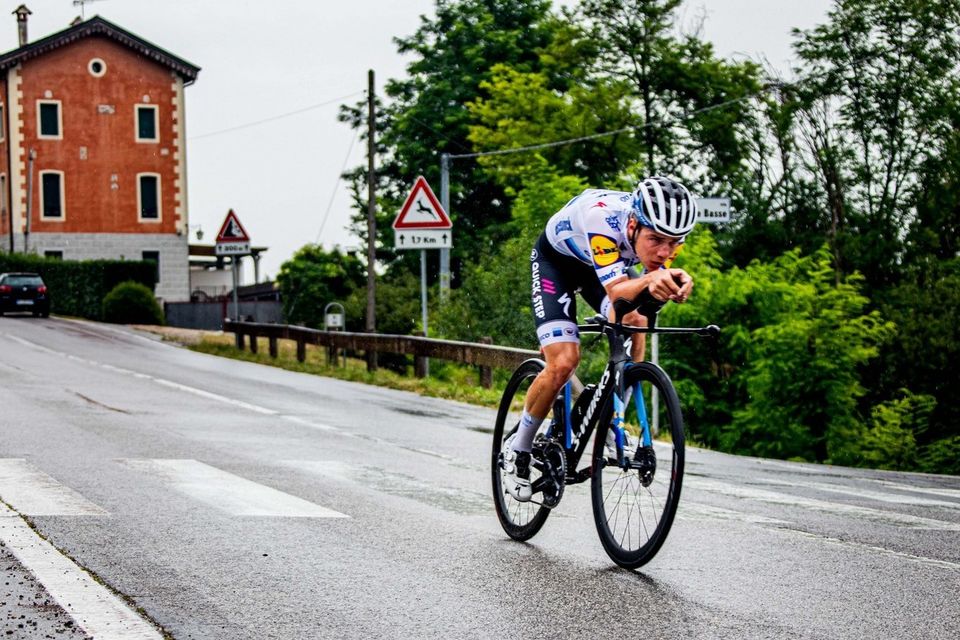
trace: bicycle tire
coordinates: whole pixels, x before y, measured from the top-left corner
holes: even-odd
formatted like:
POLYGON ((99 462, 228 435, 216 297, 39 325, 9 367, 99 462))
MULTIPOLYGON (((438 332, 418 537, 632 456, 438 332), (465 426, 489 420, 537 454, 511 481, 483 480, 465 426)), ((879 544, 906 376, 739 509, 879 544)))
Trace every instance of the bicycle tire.
MULTIPOLYGON (((625 372, 625 383, 629 388, 640 382, 645 389, 651 386, 659 391, 660 399, 659 421, 661 434, 670 433, 670 443, 655 441, 657 468, 646 487, 641 472, 635 469, 624 470, 607 454, 606 439, 610 424, 598 426, 594 444, 591 477, 591 493, 595 522, 602 545, 611 559, 621 567, 633 569, 648 563, 660 550, 671 528, 680 499, 685 455, 683 420, 678 396, 668 375, 658 365, 645 362, 631 365, 625 372)), ((651 411, 649 403, 645 403, 649 420, 651 411)))
MULTIPOLYGON (((500 455, 506 440, 516 431, 524 398, 531 382, 545 367, 544 361, 537 359, 524 361, 515 371, 507 385, 502 396, 494 430, 491 463, 493 496, 498 519, 505 532, 514 540, 523 541, 530 539, 540 530, 550 513, 550 509, 534 502, 519 502, 507 493, 502 483, 504 473, 500 466, 500 455)), ((544 422, 549 425, 549 416, 544 422)))

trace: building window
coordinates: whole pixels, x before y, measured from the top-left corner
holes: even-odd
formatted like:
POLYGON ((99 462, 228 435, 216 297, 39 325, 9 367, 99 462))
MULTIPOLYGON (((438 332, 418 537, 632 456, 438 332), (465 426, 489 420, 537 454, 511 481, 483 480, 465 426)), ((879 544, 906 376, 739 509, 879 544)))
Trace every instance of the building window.
POLYGON ((158 127, 158 109, 156 105, 136 105, 135 109, 136 121, 136 142, 159 142, 158 127))
POLYGON ((51 259, 55 259, 62 260, 63 258, 63 250, 44 250, 44 257, 51 259))
POLYGON ((160 186, 160 176, 157 174, 138 174, 138 203, 139 217, 141 221, 160 221, 161 217, 160 186))
POLYGON ((106 72, 106 63, 102 59, 94 58, 89 61, 88 66, 88 71, 95 77, 102 77, 106 72))
POLYGON ((62 139, 62 126, 61 101, 42 100, 38 100, 39 138, 44 139, 62 139))
POLYGON ((64 179, 63 172, 59 171, 40 171, 41 190, 40 194, 41 200, 41 217, 44 219, 63 220, 64 216, 64 190, 63 185, 64 179))
POLYGON ((5 139, 5 127, 4 122, 5 124, 4 113, 4 105, 0 104, 0 142, 3 142, 5 139))
POLYGON ((145 262, 154 262, 156 267, 155 278, 155 282, 160 282, 160 252, 153 250, 146 250, 142 252, 142 260, 145 262))

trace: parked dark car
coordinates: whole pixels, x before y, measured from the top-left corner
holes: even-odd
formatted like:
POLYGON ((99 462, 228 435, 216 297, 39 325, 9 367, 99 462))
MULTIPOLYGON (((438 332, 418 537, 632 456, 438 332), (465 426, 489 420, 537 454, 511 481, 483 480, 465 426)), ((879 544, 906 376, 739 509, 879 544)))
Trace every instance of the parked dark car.
POLYGON ((0 314, 12 312, 31 312, 35 316, 48 317, 50 310, 50 299, 47 288, 39 274, 35 273, 2 273, 0 277, 0 314))

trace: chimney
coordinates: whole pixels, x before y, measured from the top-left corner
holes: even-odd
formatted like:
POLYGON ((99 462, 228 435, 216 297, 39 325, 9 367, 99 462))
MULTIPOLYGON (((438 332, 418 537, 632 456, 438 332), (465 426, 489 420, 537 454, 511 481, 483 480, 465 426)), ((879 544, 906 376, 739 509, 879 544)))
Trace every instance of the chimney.
POLYGON ((24 5, 20 5, 13 13, 17 16, 19 40, 19 46, 21 47, 26 45, 28 41, 27 30, 27 16, 33 13, 24 5))

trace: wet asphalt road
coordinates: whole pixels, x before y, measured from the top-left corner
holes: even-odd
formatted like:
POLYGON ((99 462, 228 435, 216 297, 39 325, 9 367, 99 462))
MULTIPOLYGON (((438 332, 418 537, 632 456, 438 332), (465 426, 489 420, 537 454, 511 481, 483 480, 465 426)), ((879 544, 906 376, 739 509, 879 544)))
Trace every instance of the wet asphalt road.
MULTIPOLYGON (((118 327, 58 319, 0 317, 0 464, 8 465, 5 477, 43 473, 85 507, 72 515, 36 515, 0 482, 0 498, 28 518, 51 543, 138 607, 173 638, 452 638, 619 636, 658 638, 960 638, 960 478, 854 470, 735 457, 688 449, 687 474, 677 521, 664 548, 653 562, 635 573, 616 568, 606 557, 595 534, 587 485, 571 487, 541 533, 528 544, 513 543, 502 533, 492 509, 487 466, 493 411, 206 356, 118 327), (240 504, 246 497, 262 495, 260 511, 240 504)), ((64 621, 38 594, 0 604, 7 621, 29 615, 51 633, 64 621)), ((29 574, 3 554, 8 580, 29 580, 29 574)))

